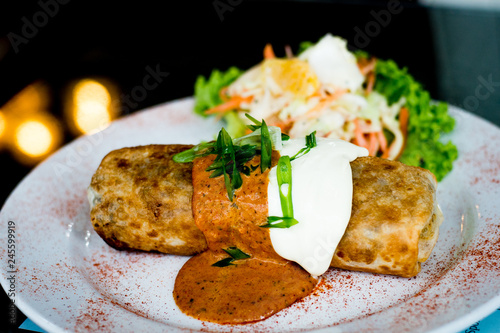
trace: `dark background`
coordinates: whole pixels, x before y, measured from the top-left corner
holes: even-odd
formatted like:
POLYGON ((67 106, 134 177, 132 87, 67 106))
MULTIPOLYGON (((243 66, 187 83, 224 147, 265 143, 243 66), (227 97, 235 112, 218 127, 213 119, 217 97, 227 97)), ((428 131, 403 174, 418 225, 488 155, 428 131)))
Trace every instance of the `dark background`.
MULTIPOLYGON (((404 67, 431 92, 431 96, 467 108, 462 102, 474 92, 478 75, 494 75, 494 80, 499 81, 497 64, 481 61, 486 56, 495 58, 497 33, 486 26, 486 33, 471 33, 467 25, 474 26, 488 18, 496 30, 498 25, 496 12, 465 8, 432 8, 421 6, 415 1, 398 1, 401 10, 382 23, 375 18, 388 10, 388 1, 263 1, 241 0, 140 2, 127 3, 123 2, 42 0, 29 2, 5 2, 0 5, 0 107, 27 85, 40 79, 51 87, 52 101, 50 111, 58 118, 62 117, 61 107, 66 84, 75 78, 97 75, 111 79, 117 84, 122 94, 126 94, 143 81, 146 67, 159 68, 170 75, 155 89, 148 92, 147 98, 134 107, 124 106, 123 110, 129 113, 179 98, 192 95, 194 83, 198 75, 208 75, 213 68, 224 70, 233 65, 245 69, 261 61, 264 45, 271 42, 278 56, 284 56, 284 45, 290 45, 295 51, 301 41, 316 41, 327 32, 344 37, 353 49, 360 48, 382 58, 391 58, 404 67), (23 26, 49 3, 53 16, 26 42, 13 47, 7 36, 11 33, 22 35, 23 26), (481 41, 485 44, 473 52, 464 43, 481 41), (361 39, 359 31, 371 33, 372 37, 361 39), (457 80, 456 75, 467 75, 467 80, 457 80), (484 42, 484 38, 492 39, 496 43, 484 42)), ((8 152, 2 151, 0 157, 2 174, 0 200, 1 207, 18 182, 33 168, 18 164, 8 152)), ((497 93, 477 107, 469 107, 476 113, 491 120, 496 120, 497 93)), ((4 329, 8 324, 8 299, 2 289, 1 296, 2 302, 0 328, 4 329)), ((9 326, 12 331, 26 318, 19 311, 16 324, 9 326)), ((75 138, 67 130, 63 141, 68 142, 75 138)))

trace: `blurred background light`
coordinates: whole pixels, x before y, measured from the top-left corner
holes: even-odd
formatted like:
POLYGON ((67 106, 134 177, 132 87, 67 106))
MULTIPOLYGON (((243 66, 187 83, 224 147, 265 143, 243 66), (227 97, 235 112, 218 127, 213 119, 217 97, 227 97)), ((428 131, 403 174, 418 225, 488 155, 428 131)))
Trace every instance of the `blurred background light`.
POLYGON ((20 91, 1 107, 2 109, 7 116, 21 117, 39 112, 41 110, 48 110, 50 105, 50 91, 48 86, 44 82, 38 81, 28 85, 20 91))
POLYGON ((63 131, 61 126, 55 115, 50 113, 51 92, 47 84, 38 80, 28 85, 11 98, 2 108, 0 115, 0 146, 6 146, 16 161, 21 164, 31 167, 35 165, 52 153, 61 145, 63 138, 63 131))
POLYGON ((44 159, 58 148, 62 140, 62 131, 58 120, 53 116, 45 112, 40 112, 37 114, 18 121, 13 130, 12 136, 10 140, 10 148, 12 153, 19 162, 26 165, 34 165, 44 159))
POLYGON ((15 142, 20 151, 30 157, 38 157, 46 154, 50 149, 53 144, 53 136, 47 125, 37 120, 26 120, 17 127, 15 134, 15 142))
POLYGON ((70 128, 74 135, 89 134, 97 132, 107 127, 118 115, 118 109, 113 101, 117 101, 116 96, 117 95, 115 86, 110 82, 103 79, 86 78, 77 81, 71 86, 67 95, 65 111, 66 119, 70 128))
POLYGON ((5 131, 6 126, 6 122, 4 114, 0 110, 0 147, 3 141, 3 135, 5 131))

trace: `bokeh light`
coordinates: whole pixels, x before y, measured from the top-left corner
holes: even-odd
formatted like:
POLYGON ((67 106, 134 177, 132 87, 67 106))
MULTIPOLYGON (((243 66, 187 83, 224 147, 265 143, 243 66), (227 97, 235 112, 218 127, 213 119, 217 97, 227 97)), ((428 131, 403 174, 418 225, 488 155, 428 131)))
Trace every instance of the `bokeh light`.
POLYGON ((50 113, 51 103, 51 90, 45 82, 41 81, 35 81, 22 89, 6 103, 2 107, 0 113, 0 145, 5 146, 19 163, 29 166, 33 166, 45 158, 57 149, 62 142, 63 132, 60 123, 56 117, 50 113))
POLYGON ((70 91, 66 108, 66 116, 71 128, 75 135, 84 134, 91 134, 106 128, 117 115, 117 111, 113 104, 114 92, 114 88, 112 84, 103 80, 99 80, 88 78, 79 80, 75 83, 70 91))
POLYGON ((0 140, 2 140, 3 136, 4 132, 5 134, 6 124, 6 120, 4 115, 0 110, 0 140))
POLYGON ((53 136, 48 126, 37 120, 29 120, 20 124, 15 131, 15 142, 20 151, 30 157, 34 157, 36 158, 47 154, 53 144, 53 136))
POLYGON ((25 87, 9 100, 6 104, 2 106, 2 110, 6 114, 17 117, 22 117, 37 113, 42 110, 48 110, 50 102, 50 89, 44 82, 38 81, 25 87))
POLYGON ((41 112, 36 115, 19 121, 13 130, 10 144, 12 153, 19 162, 26 165, 34 165, 44 159, 58 148, 62 139, 62 131, 56 118, 47 113, 41 112))

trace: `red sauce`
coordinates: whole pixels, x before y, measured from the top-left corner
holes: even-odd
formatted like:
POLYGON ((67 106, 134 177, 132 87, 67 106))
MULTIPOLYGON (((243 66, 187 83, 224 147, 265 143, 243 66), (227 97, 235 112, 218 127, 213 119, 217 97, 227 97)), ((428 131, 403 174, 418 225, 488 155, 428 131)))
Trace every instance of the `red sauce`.
MULTIPOLYGON (((178 273, 174 288, 174 298, 181 311, 197 319, 224 324, 239 324, 262 320, 283 309, 311 292, 317 283, 316 279, 298 265, 282 258, 274 252, 267 228, 260 228, 266 222, 268 210, 267 203, 268 169, 262 174, 259 168, 248 176, 242 175, 244 185, 236 190, 232 203, 228 198, 223 177, 209 178, 210 173, 204 170, 214 161, 215 155, 195 159, 193 167, 193 210, 195 222, 206 237, 208 250, 188 260, 178 273), (252 258, 235 260, 232 265, 224 267, 216 267, 211 264, 230 256, 223 249, 236 247, 252 258)), ((261 157, 256 157, 248 164, 259 165, 261 157)), ((279 155, 275 152, 273 156, 273 166, 277 161, 279 155)))

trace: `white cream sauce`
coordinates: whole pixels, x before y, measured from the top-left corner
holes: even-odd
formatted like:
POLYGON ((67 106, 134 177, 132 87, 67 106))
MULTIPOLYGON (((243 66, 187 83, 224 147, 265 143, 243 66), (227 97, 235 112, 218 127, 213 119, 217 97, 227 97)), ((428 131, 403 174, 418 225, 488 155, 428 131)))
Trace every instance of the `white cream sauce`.
MULTIPOLYGON (((349 162, 359 157, 369 155, 367 150, 345 141, 337 139, 317 138, 317 146, 313 148, 306 154, 292 161, 292 195, 294 218, 300 222, 289 228, 270 228, 270 236, 275 251, 284 258, 296 262, 315 277, 322 274, 328 269, 335 250, 344 233, 350 218, 352 201, 352 175, 349 162)), ((269 172, 268 198, 269 216, 283 216, 281 206, 276 166, 269 172)), ((305 146, 305 138, 285 141, 280 152, 281 156, 287 155, 291 157, 305 146)))

